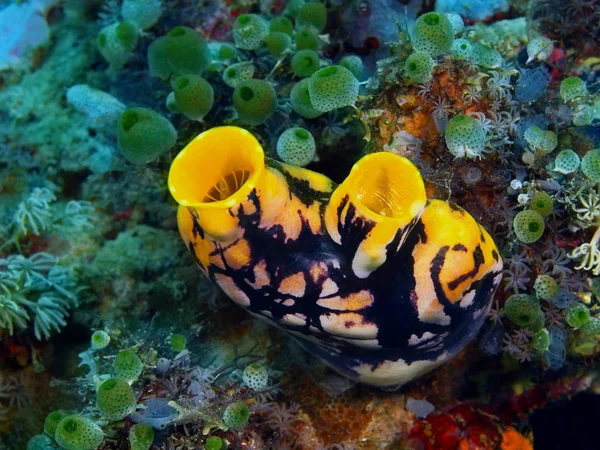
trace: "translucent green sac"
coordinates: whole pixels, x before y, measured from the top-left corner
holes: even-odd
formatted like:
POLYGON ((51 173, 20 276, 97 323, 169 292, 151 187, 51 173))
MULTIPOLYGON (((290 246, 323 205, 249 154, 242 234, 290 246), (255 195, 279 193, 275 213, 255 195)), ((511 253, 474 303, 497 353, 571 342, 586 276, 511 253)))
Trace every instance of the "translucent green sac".
POLYGON ((112 24, 105 27, 101 31, 98 38, 98 49, 107 62, 115 69, 121 69, 129 59, 138 41, 138 31, 134 24, 127 22, 121 22, 112 24))
POLYGON ((577 77, 570 77, 563 80, 560 85, 559 90, 561 98, 566 102, 570 102, 582 97, 584 97, 588 95, 587 87, 585 83, 581 78, 577 77))
POLYGON ((249 125, 259 125, 265 122, 277 109, 277 95, 272 85, 268 81, 251 79, 241 82, 235 89, 233 95, 233 105, 241 121, 249 125))
POLYGON ((282 161, 288 164, 303 167, 310 163, 314 158, 316 151, 316 146, 315 141, 311 133, 305 129, 297 127, 286 129, 279 138, 277 144, 277 154, 282 161))
POLYGON ((173 73, 181 75, 192 74, 199 74, 207 68, 211 61, 210 49, 202 36, 197 32, 191 28, 183 26, 179 26, 174 28, 167 34, 166 53, 168 61, 173 73))
POLYGON ((236 20, 233 26, 233 31, 234 41, 237 47, 244 50, 256 50, 261 45, 263 40, 269 32, 269 28, 267 23, 261 16, 254 14, 241 14, 236 20))
POLYGON ((571 107, 572 120, 574 126, 582 126, 589 125, 593 121, 594 117, 593 107, 591 105, 583 103, 578 103, 571 107))
POLYGON ((415 52, 406 59, 404 67, 404 75, 408 78, 417 83, 424 83, 431 80, 433 71, 435 64, 430 54, 425 52, 415 52))
MULTIPOLYGON (((269 378, 268 371, 263 365, 256 363, 247 366, 244 370, 242 376, 243 381, 245 385, 256 391, 264 390, 267 387, 269 378)), ((302 137, 298 139, 303 143, 304 141, 302 137)), ((299 131, 304 129, 298 128, 299 131)), ((307 130, 303 130, 305 131, 310 135, 307 130)), ((286 130, 285 134, 289 130, 286 130)), ((297 132, 296 135, 297 138, 297 132)))
POLYGON ((540 352, 544 352, 544 351, 548 350, 550 343, 550 338, 549 333, 547 329, 542 329, 535 333, 532 339, 532 347, 536 350, 540 352))
POLYGON ((44 434, 39 434, 34 436, 28 441, 27 445, 26 450, 59 450, 59 448, 56 444, 53 439, 48 436, 44 434))
POLYGON ((532 324, 536 319, 541 310, 539 302, 536 297, 524 294, 517 294, 510 297, 505 303, 503 310, 505 315, 514 323, 519 326, 524 327, 532 324))
POLYGON ((454 12, 450 12, 448 13, 444 13, 444 15, 449 21, 451 23, 454 35, 456 36, 463 32, 464 28, 464 22, 460 14, 454 12))
POLYGON ((530 146, 535 151, 542 155, 546 155, 552 152, 558 146, 558 140, 557 136, 554 132, 547 130, 543 130, 536 126, 530 126, 525 132, 523 136, 525 140, 530 146))
POLYGON ((59 446, 65 450, 94 450, 98 448, 104 440, 104 434, 98 425, 97 425, 89 419, 82 416, 72 415, 64 418, 58 423, 54 437, 59 446))
POLYGON ((520 242, 527 243, 531 243, 535 242, 543 235, 545 227, 543 216, 539 212, 531 210, 526 210, 518 213, 513 220, 513 228, 517 238, 520 242))
POLYGON ((322 33, 326 26, 327 22, 327 11, 325 5, 314 0, 303 5, 296 16, 296 26, 300 28, 312 27, 317 33, 322 33))
POLYGON ((173 334, 169 337, 169 341, 172 349, 175 351, 182 352, 180 351, 186 350, 185 349, 187 345, 187 340, 185 336, 181 334, 173 334))
POLYGON ((456 157, 480 158, 484 151, 486 143, 486 136, 484 128, 477 119, 466 115, 459 115, 449 119, 445 133, 445 139, 449 152, 456 157))
POLYGON ((224 444, 222 438, 221 438, 217 436, 211 436, 206 440, 205 447, 206 450, 222 450, 224 444))
POLYGON ((175 145, 177 134, 175 129, 170 122, 159 114, 146 108, 133 107, 127 110, 120 117, 117 128, 117 138, 119 146, 124 156, 131 162, 135 164, 145 164, 155 160, 175 145))
POLYGON ((212 86, 203 78, 198 75, 186 75, 176 79, 173 84, 174 94, 177 105, 182 113, 191 120, 202 120, 212 108, 214 100, 214 94, 212 86))
POLYGON ((414 49, 418 52, 425 52, 434 57, 448 53, 451 49, 454 38, 454 31, 451 23, 445 15, 435 12, 429 12, 418 17, 414 24, 411 37, 411 42, 414 49))
POLYGON ((545 217, 551 214, 554 210, 552 197, 548 193, 541 191, 537 191, 532 197, 530 203, 529 208, 540 213, 541 215, 545 217))
POLYGON ((308 77, 310 76, 319 69, 319 56, 315 51, 311 50, 299 50, 293 56, 291 64, 292 70, 297 76, 302 77, 308 77))
POLYGON ((144 366, 144 364, 135 352, 131 350, 121 350, 114 359, 112 369, 114 378, 118 380, 123 380, 129 383, 136 381, 142 373, 144 366))
POLYGON ((297 50, 302 50, 306 49, 311 50, 317 50, 319 47, 318 39, 314 32, 309 29, 302 29, 297 32, 295 37, 296 47, 297 50))
POLYGON ((553 42, 548 38, 544 36, 540 36, 533 39, 528 43, 527 48, 528 59, 527 64, 535 59, 539 61, 544 61, 548 59, 552 53, 554 46, 553 42))
POLYGON ((594 317, 590 317, 588 321, 588 322, 581 326, 581 330, 585 335, 592 336, 599 336, 600 334, 600 319, 594 317))
POLYGON ((233 88, 237 87, 241 82, 251 79, 255 73, 255 69, 254 65, 250 62, 241 62, 239 63, 233 64, 224 70, 222 78, 225 84, 233 88))
POLYGON ((563 174, 568 174, 575 173, 578 169, 580 165, 580 159, 577 153, 570 149, 566 149, 559 152, 556 157, 554 161, 554 171, 563 174))
POLYGON ((293 24, 287 17, 283 16, 279 16, 274 18, 270 21, 269 28, 269 32, 279 32, 284 33, 291 37, 293 36, 294 28, 293 24))
POLYGON ((58 410, 50 413, 46 416, 44 423, 44 432, 50 436, 54 436, 59 422, 64 418, 68 416, 69 414, 63 411, 58 410))
POLYGON ((147 56, 150 75, 165 80, 169 78, 172 72, 172 68, 169 62, 168 53, 168 44, 169 38, 166 36, 162 36, 153 41, 149 47, 147 56))
POLYGON ((528 325, 527 328, 534 333, 536 333, 544 328, 545 324, 545 316, 541 308, 538 312, 536 317, 532 324, 528 325))
POLYGON ((359 56, 355 55, 348 55, 344 57, 340 60, 340 65, 348 69, 357 79, 361 78, 364 68, 363 61, 359 56))
POLYGON ((244 427, 248 421, 249 417, 249 410, 246 404, 242 402, 238 402, 232 404, 227 407, 223 414, 223 422, 229 427, 234 429, 238 429, 244 427))
POLYGON ((591 289, 593 294, 596 298, 596 299, 600 300, 600 277, 595 277, 591 279, 591 289))
POLYGON ((131 387, 125 380, 108 379, 99 386, 96 395, 96 405, 103 416, 110 421, 118 421, 123 419, 134 411, 137 403, 135 396, 131 387))
POLYGON ((463 60, 468 60, 471 58, 473 49, 472 48, 472 44, 466 39, 464 38, 454 39, 451 50, 451 53, 455 58, 463 60))
POLYGON ((500 53, 496 50, 484 45, 479 43, 472 44, 471 58, 474 64, 481 66, 481 67, 493 69, 501 67, 504 63, 504 59, 500 53))
POLYGON ((302 7, 306 4, 306 0, 289 0, 284 11, 285 14, 295 18, 299 13, 302 7))
POLYGON ((269 53, 277 57, 281 56, 289 47, 291 42, 291 38, 286 34, 282 32, 270 32, 264 39, 265 44, 267 49, 269 53))
POLYGON ((581 169, 585 176, 593 182, 596 183, 600 183, 600 149, 595 149, 587 152, 582 159, 581 164, 581 169))
POLYGON ((148 450, 152 445, 154 441, 154 431, 152 427, 148 425, 144 424, 135 424, 129 431, 129 442, 132 450, 148 450))
POLYGON ((101 330, 97 330, 92 334, 91 339, 91 347, 93 350, 97 350, 105 348, 109 345, 110 341, 110 336, 105 331, 101 330))
POLYGON ((310 101, 309 90, 309 81, 306 77, 295 84, 290 93, 290 100, 292 108, 296 113, 305 118, 310 119, 318 117, 324 113, 315 109, 310 101))
POLYGON ((589 322, 590 318, 590 313, 589 308, 585 305, 581 303, 577 303, 570 306, 565 317, 565 319, 568 325, 574 328, 580 328, 589 322))
POLYGON ((309 94, 311 103, 315 109, 324 112, 330 111, 347 106, 353 106, 358 97, 359 87, 359 82, 349 70, 344 67, 337 65, 333 65, 319 70, 311 75, 309 82, 309 94))
POLYGON ((536 279, 534 285, 534 289, 536 294, 539 298, 545 300, 550 300, 557 295, 559 289, 556 281, 551 276, 547 275, 539 275, 536 279))

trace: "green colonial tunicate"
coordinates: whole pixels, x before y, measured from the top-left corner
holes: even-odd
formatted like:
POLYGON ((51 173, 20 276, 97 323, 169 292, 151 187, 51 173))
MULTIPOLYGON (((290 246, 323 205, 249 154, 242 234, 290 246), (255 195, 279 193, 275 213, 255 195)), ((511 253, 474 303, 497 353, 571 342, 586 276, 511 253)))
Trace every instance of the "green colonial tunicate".
POLYGON ((295 53, 292 59, 291 65, 293 73, 300 77, 308 77, 310 76, 319 69, 319 56, 315 51, 306 49, 304 50, 300 50, 295 53))
POLYGON ((206 440, 205 447, 206 450, 222 450, 224 444, 222 438, 221 438, 217 436, 211 436, 206 440))
POLYGON ((99 426, 86 417, 72 415, 64 418, 58 423, 54 437, 59 446, 65 450, 95 450, 101 445, 104 439, 104 434, 99 426))
POLYGON ((424 52, 428 53, 433 57, 445 54, 450 51, 454 37, 454 31, 451 23, 445 15, 435 12, 429 12, 418 17, 414 24, 411 39, 412 47, 418 52, 424 52))
POLYGON ((322 33, 325 28, 327 21, 327 11, 325 5, 314 0, 303 5, 298 12, 295 18, 297 27, 302 28, 311 27, 318 33, 322 33))
POLYGON ((532 348, 540 352, 544 352, 544 351, 548 350, 550 343, 550 338, 548 330, 544 328, 540 330, 535 333, 532 339, 532 348))
POLYGON ((525 140, 530 146, 535 151, 542 155, 546 155, 552 152, 558 146, 558 139, 556 134, 549 130, 543 130, 534 125, 527 128, 523 136, 525 140))
POLYGON ((584 103, 577 103, 571 107, 572 121, 574 126, 582 126, 589 125, 593 121, 594 117, 594 113, 593 108, 591 105, 584 103))
POLYGON ((137 44, 139 33, 137 27, 133 24, 129 22, 121 22, 108 25, 102 29, 98 37, 98 47, 101 54, 114 69, 121 69, 129 59, 133 51, 137 44))
POLYGON ((484 45, 479 43, 472 44, 471 58, 473 63, 480 66, 493 69, 501 67, 504 63, 504 59, 500 53, 496 50, 484 45))
POLYGON ((577 77, 570 77, 563 80, 562 81, 559 89, 561 98, 566 102, 569 102, 588 95, 588 91, 585 82, 581 78, 577 77))
POLYGON ((68 413, 63 411, 58 410, 50 413, 46 416, 44 423, 44 432, 50 436, 54 436, 57 428, 58 424, 61 420, 69 415, 68 413))
POLYGON ((595 149, 587 152, 584 156, 581 162, 581 169, 585 176, 593 182, 596 183, 600 183, 600 149, 595 149))
POLYGON ((290 93, 290 101, 292 109, 298 114, 303 117, 309 119, 315 118, 323 114, 323 112, 316 110, 311 104, 309 92, 309 79, 305 78, 295 84, 290 93))
POLYGON ((208 67, 211 61, 211 55, 207 43, 201 35, 193 29, 185 26, 178 26, 169 31, 167 35, 166 48, 166 53, 167 59, 173 73, 181 75, 192 74, 199 74, 208 67))
POLYGON ((505 303, 503 310, 505 315, 514 323, 519 326, 524 327, 532 324, 536 319, 541 308, 538 299, 533 296, 525 294, 517 294, 510 297, 505 303))
POLYGON ((161 0, 124 0, 121 4, 121 15, 125 20, 133 22, 139 29, 146 30, 153 26, 158 20, 163 12, 161 0))
POLYGON ((557 295, 559 288, 557 282, 551 276, 547 275, 539 275, 536 279, 534 285, 534 290, 539 298, 543 300, 550 300, 557 295))
POLYGON ((545 324, 545 316, 542 310, 540 309, 537 314, 535 320, 529 325, 527 327, 531 332, 536 333, 544 328, 545 324))
POLYGON ((217 72, 221 71, 225 63, 231 62, 237 55, 237 49, 232 45, 228 43, 219 42, 213 41, 209 41, 207 45, 209 49, 211 57, 211 62, 207 70, 211 72, 217 72))
POLYGON ((115 379, 127 381, 127 383, 131 383, 137 380, 143 371, 144 365, 138 355, 134 351, 126 349, 128 350, 121 350, 116 356, 113 362, 112 372, 115 379))
POLYGON ((105 331, 101 330, 97 330, 92 334, 91 339, 91 347, 93 350, 97 350, 105 348, 109 345, 110 341, 110 336, 105 331))
POLYGON ((259 125, 265 122, 277 109, 277 96, 273 87, 268 81, 252 79, 244 81, 237 85, 233 94, 233 105, 241 121, 249 125, 259 125))
POLYGON ((432 77, 433 70, 435 63, 430 54, 425 52, 414 52, 406 59, 404 67, 404 75, 413 81, 419 83, 424 83, 429 81, 432 77))
MULTIPOLYGON (((243 381, 245 385, 256 391, 262 390, 266 388, 268 384, 268 371, 263 365, 256 363, 247 366, 244 370, 242 376, 243 381)), ((297 127, 297 130, 304 130, 302 129, 297 127)))
POLYGON ((45 434, 39 434, 34 436, 28 441, 27 445, 26 450, 59 450, 59 448, 55 442, 52 438, 45 434))
POLYGON ((347 106, 353 106, 358 97, 359 87, 359 82, 349 70, 344 67, 337 65, 333 65, 321 69, 311 75, 309 82, 309 94, 311 103, 315 109, 324 112, 330 111, 347 106))
POLYGON ((246 404, 242 402, 238 402, 230 405, 226 408, 223 414, 223 422, 229 427, 235 429, 241 428, 247 424, 249 417, 249 410, 246 404))
POLYGON ((279 16, 274 18, 270 21, 269 28, 269 32, 281 32, 286 34, 291 37, 294 31, 294 27, 291 21, 287 17, 283 16, 279 16))
POLYGON ((528 57, 527 64, 535 59, 539 61, 544 61, 548 59, 552 53, 554 46, 553 42, 548 38, 544 36, 540 36, 535 38, 530 41, 527 46, 527 51, 528 57))
POLYGON ((169 78, 172 72, 172 68, 169 62, 167 46, 169 40, 168 36, 162 36, 153 41, 149 46, 147 56, 150 75, 165 80, 169 78))
POLYGON ((340 65, 348 69, 358 79, 360 79, 362 75, 364 69, 364 65, 362 60, 359 56, 355 55, 348 55, 344 56, 340 62, 340 65))
POLYGON ((513 220, 513 228, 518 240, 523 243, 531 243, 535 242, 543 235, 545 227, 543 216, 539 212, 531 210, 526 210, 518 213, 513 220))
POLYGON ((131 447, 131 450, 148 450, 152 445, 154 441, 154 431, 152 427, 148 425, 139 423, 131 427, 129 431, 129 443, 131 447))
POLYGON ((309 49, 310 50, 317 50, 319 47, 318 38, 312 30, 308 29, 302 29, 297 32, 295 37, 296 47, 297 50, 309 49))
POLYGON ((175 99, 180 110, 185 116, 191 120, 202 120, 212 108, 214 100, 214 92, 212 86, 205 79, 198 75, 193 75, 189 74, 176 78, 172 84, 173 86, 175 99))
POLYGON ((554 171, 563 174, 568 174, 575 173, 578 169, 580 165, 580 158, 577 153, 570 149, 566 149, 559 152, 556 157, 554 161, 554 171))
POLYGON ((303 6, 306 4, 306 0, 289 0, 284 10, 284 13, 290 16, 295 18, 298 14, 303 6))
POLYGON ((121 116, 118 123, 117 132, 117 140, 120 148, 124 156, 131 162, 135 164, 145 164, 155 160, 164 153, 174 146, 177 138, 176 130, 170 122, 159 114, 147 108, 134 107, 126 110, 121 116))
POLYGON ((255 14, 241 14, 236 20, 233 26, 233 33, 234 41, 237 47, 244 50, 256 50, 261 44, 269 31, 268 23, 260 16, 255 14))
POLYGON ((289 47, 291 42, 290 36, 282 32, 270 32, 264 39, 265 46, 270 54, 277 57, 281 56, 289 47))
POLYGON ((568 309, 566 314, 565 319, 568 325, 574 328, 580 328, 589 322, 590 318, 590 313, 589 308, 585 305, 581 303, 577 303, 571 305, 568 309))
POLYGON ((478 120, 472 117, 465 115, 458 115, 449 120, 445 132, 445 140, 449 151, 453 156, 458 157, 478 158, 482 156, 486 142, 486 136, 484 128, 478 120))
POLYGON ((455 58, 463 60, 467 60, 471 58, 472 54, 472 44, 466 39, 464 38, 454 39, 451 50, 451 53, 455 58))
POLYGON ((224 70, 222 78, 225 84, 233 88, 237 87, 241 82, 248 80, 252 78, 255 72, 255 66, 250 62, 241 62, 239 63, 233 64, 224 70))
POLYGON ((130 385, 126 381, 111 378, 103 382, 98 388, 96 395, 96 405, 102 416, 111 421, 118 421, 123 419, 134 411, 137 403, 134 393, 130 385))
POLYGON ((530 203, 529 208, 540 213, 544 217, 549 215, 554 211, 552 197, 548 193, 541 191, 537 191, 532 197, 530 203))
POLYGON ((284 131, 279 138, 277 144, 277 153, 281 160, 288 164, 303 167, 310 163, 314 158, 316 151, 316 146, 314 138, 308 130, 297 127, 293 127, 284 131))
POLYGON ((448 13, 444 13, 444 15, 450 22, 452 26, 453 32, 455 36, 461 33, 464 29, 464 22, 462 18, 458 13, 452 12, 446 12, 448 13))
POLYGON ((187 345, 187 340, 185 336, 181 334, 172 334, 169 338, 169 342, 171 346, 172 350, 180 352, 184 350, 186 350, 185 349, 187 345))

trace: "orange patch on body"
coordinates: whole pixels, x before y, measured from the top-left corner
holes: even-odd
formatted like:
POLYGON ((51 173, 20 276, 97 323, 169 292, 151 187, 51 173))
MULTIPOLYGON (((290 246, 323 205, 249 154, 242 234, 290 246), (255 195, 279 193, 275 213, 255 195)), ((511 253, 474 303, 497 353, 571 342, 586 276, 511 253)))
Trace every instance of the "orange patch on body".
POLYGON ((228 265, 232 268, 237 270, 249 264, 251 260, 251 250, 249 245, 246 240, 241 239, 236 243, 228 247, 224 252, 224 256, 228 265))
POLYGON ((282 294, 292 295, 298 297, 302 297, 305 293, 306 288, 306 284, 303 272, 298 272, 285 278, 280 283, 278 291, 282 294))
POLYGON ((270 275, 267 270, 267 264, 265 260, 260 260, 253 268, 254 275, 255 277, 255 281, 251 283, 249 282, 247 283, 255 289, 259 289, 271 283, 270 275))
POLYGON ((360 291, 349 295, 345 297, 336 296, 334 297, 318 299, 317 305, 330 309, 344 311, 344 310, 357 311, 372 305, 374 301, 372 294, 366 290, 362 290, 360 291))

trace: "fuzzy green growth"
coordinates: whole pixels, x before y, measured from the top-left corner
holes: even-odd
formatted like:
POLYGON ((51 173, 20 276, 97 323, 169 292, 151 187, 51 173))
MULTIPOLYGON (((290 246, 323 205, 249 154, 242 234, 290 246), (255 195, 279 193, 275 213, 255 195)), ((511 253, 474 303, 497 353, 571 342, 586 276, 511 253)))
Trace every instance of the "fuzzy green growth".
POLYGON ((133 24, 125 22, 111 24, 105 27, 101 31, 98 38, 98 49, 106 61, 116 70, 121 69, 129 59, 133 50, 137 44, 138 36, 137 30, 133 24))
POLYGON ((298 50, 294 55, 291 63, 292 71, 298 76, 303 78, 311 76, 315 72, 319 69, 319 56, 314 50, 298 50))
POLYGON ((570 306, 566 314, 565 319, 568 325, 574 328, 581 328, 590 321, 590 313, 589 308, 585 305, 581 303, 577 303, 570 306))
POLYGON ((283 16, 279 16, 274 18, 270 21, 269 28, 269 32, 280 32, 285 34, 291 37, 293 36, 294 27, 291 21, 287 17, 283 16))
POLYGON ((147 108, 134 107, 127 110, 122 114, 117 127, 117 140, 120 148, 124 156, 131 162, 135 164, 146 164, 155 160, 175 145, 177 134, 175 129, 170 122, 159 114, 147 108))
POLYGON ((206 450, 222 450, 223 448, 223 441, 220 437, 216 436, 211 436, 206 440, 205 447, 206 450))
POLYGON ((451 50, 451 54, 456 58, 462 60, 468 60, 471 58, 473 49, 471 43, 466 39, 464 38, 454 39, 451 50))
POLYGON ((249 125, 259 125, 265 122, 277 109, 277 98, 276 93, 272 85, 268 81, 251 79, 241 82, 235 89, 233 95, 233 105, 241 121, 249 125))
POLYGON ((417 83, 424 83, 429 81, 432 77, 433 70, 435 63, 429 53, 423 52, 415 52, 406 59, 404 67, 404 75, 408 78, 417 83))
POLYGON ((587 152, 584 156, 581 162, 581 169, 585 176, 589 179, 594 183, 600 183, 600 149, 595 149, 587 152))
POLYGON ((561 82, 559 90, 561 98, 566 102, 570 102, 582 97, 588 96, 588 91, 585 82, 581 78, 577 77, 570 77, 565 79, 561 82))
POLYGON ((485 148, 486 140, 485 130, 478 120, 472 117, 465 115, 458 115, 449 120, 447 126, 445 134, 445 140, 449 151, 453 156, 457 157, 480 158, 485 148))
POLYGON ((527 46, 527 51, 528 57, 527 64, 535 59, 539 61, 544 61, 548 59, 552 53, 554 46, 553 42, 548 38, 544 36, 540 36, 535 38, 530 41, 527 46))
POLYGON ((326 112, 347 106, 353 106, 358 97, 359 87, 359 82, 349 70, 344 67, 337 65, 333 65, 319 70, 311 75, 309 82, 309 94, 311 103, 316 110, 326 112))
POLYGON ((545 300, 550 300, 557 295, 559 289, 556 281, 551 276, 547 275, 539 275, 536 279, 534 285, 534 289, 536 294, 539 298, 545 300))
POLYGON ((523 243, 531 243, 535 242, 543 235, 545 227, 543 216, 539 212, 531 210, 526 210, 518 213, 513 220, 513 228, 518 240, 523 243))
POLYGON ((180 111, 190 120, 202 120, 212 108, 214 101, 214 92, 212 86, 205 79, 198 75, 188 75, 177 78, 173 84, 175 99, 180 111))
POLYGON ((179 75, 194 74, 198 74, 207 68, 211 61, 210 51, 207 44, 202 36, 192 28, 182 26, 178 26, 170 31, 167 35, 166 50, 166 56, 172 72, 179 75))
POLYGON ((536 351, 543 352, 549 349, 550 342, 550 338, 548 330, 544 328, 536 332, 533 337, 532 342, 532 346, 536 351))
POLYGON ((64 418, 68 416, 69 414, 63 411, 58 410, 50 413, 46 416, 44 423, 44 432, 50 436, 54 436, 59 422, 64 418))
POLYGON ((590 317, 588 321, 588 322, 581 326, 581 331, 585 334, 583 335, 592 336, 599 336, 600 334, 600 319, 594 317, 590 317))
POLYGON ((534 323, 538 315, 541 310, 539 302, 537 298, 533 296, 524 294, 517 294, 510 297, 506 302, 503 309, 504 313, 512 322, 521 327, 525 327, 534 323))
POLYGON ((340 65, 348 69, 357 79, 361 78, 364 68, 362 60, 359 56, 355 55, 348 55, 344 57, 340 60, 340 65))
POLYGON ((269 32, 269 28, 267 23, 261 16, 254 14, 241 14, 236 20, 233 26, 233 36, 236 47, 245 50, 256 50, 261 44, 263 40, 269 32))
POLYGON ((93 350, 97 350, 105 348, 109 345, 110 341, 110 336, 105 331, 101 330, 97 330, 92 334, 91 339, 91 347, 93 350))
POLYGON ((244 81, 249 80, 253 77, 255 70, 254 65, 250 62, 242 62, 233 64, 224 70, 222 78, 225 84, 233 88, 237 87, 241 83, 244 81))
POLYGON ((314 158, 316 151, 316 146, 315 141, 311 133, 304 129, 297 127, 286 129, 279 138, 277 144, 277 153, 280 159, 284 162, 291 165, 303 167, 310 163, 314 158))
POLYGON ((226 408, 223 414, 223 421, 229 428, 238 429, 244 427, 248 421, 249 417, 249 410, 246 404, 242 402, 238 402, 230 405, 226 408))
POLYGON ((570 174, 576 172, 580 165, 580 159, 577 153, 572 150, 568 149, 567 150, 563 150, 558 153, 554 161, 554 171, 563 174, 570 174))
POLYGON ((309 29, 302 29, 297 32, 295 39, 296 45, 296 49, 299 50, 307 49, 312 50, 317 50, 319 47, 319 45, 317 37, 313 31, 309 29))
POLYGON ((289 47, 291 42, 291 38, 286 34, 282 32, 270 32, 264 39, 265 44, 268 52, 274 56, 278 57, 282 55, 289 47))
POLYGON ((554 211, 553 206, 553 202, 552 198, 548 193, 541 191, 537 191, 532 197, 530 203, 529 208, 540 213, 541 215, 545 217, 549 215, 554 211))
POLYGON ((454 37, 454 30, 448 18, 441 14, 436 12, 429 12, 418 17, 414 24, 411 39, 413 47, 417 52, 425 52, 434 57, 448 53, 450 51, 454 37))
POLYGON ((185 336, 181 334, 172 334, 169 338, 169 342, 171 346, 171 349, 175 351, 180 352, 186 349, 187 344, 187 340, 185 336))
POLYGON ((144 424, 135 424, 129 431, 129 442, 132 450, 148 450, 152 446, 154 439, 154 431, 152 427, 148 425, 144 424))
POLYGON ((315 118, 323 114, 323 112, 316 110, 312 105, 309 94, 309 79, 303 79, 295 84, 290 93, 290 102, 293 110, 302 117, 310 119, 315 118))
POLYGON ((55 443, 53 439, 48 436, 44 434, 39 434, 34 436, 28 441, 27 445, 26 450, 58 450, 59 448, 55 443))
POLYGON ((312 27, 317 33, 322 33, 327 23, 327 11, 325 5, 316 1, 312 1, 301 7, 296 17, 296 26, 300 28, 312 27))
POLYGON ((54 437, 59 446, 66 450, 95 450, 101 445, 104 439, 104 435, 100 427, 86 417, 71 415, 62 419, 57 426, 54 437))
POLYGON ((113 377, 118 380, 123 380, 128 383, 131 383, 137 380, 143 371, 144 364, 135 352, 131 350, 121 350, 114 359, 113 364, 113 377))
POLYGON ((525 132, 523 137, 533 150, 542 155, 546 155, 552 152, 558 146, 558 140, 557 136, 554 132, 547 130, 545 131, 534 125, 529 127, 525 132))
POLYGON ((471 58, 473 63, 482 67, 487 68, 493 69, 501 67, 504 63, 504 59, 500 53, 496 50, 484 45, 479 43, 472 44, 471 58))
POLYGON ((111 421, 117 421, 121 420, 134 411, 137 403, 135 396, 131 387, 125 380, 108 379, 99 386, 96 395, 96 406, 104 417, 111 421))

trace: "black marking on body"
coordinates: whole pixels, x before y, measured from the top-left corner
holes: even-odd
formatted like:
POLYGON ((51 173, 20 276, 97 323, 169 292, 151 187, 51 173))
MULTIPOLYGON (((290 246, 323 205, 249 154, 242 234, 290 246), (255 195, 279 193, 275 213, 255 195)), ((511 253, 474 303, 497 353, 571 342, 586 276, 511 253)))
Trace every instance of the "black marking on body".
POLYGON ((472 253, 473 258, 474 266, 472 270, 466 273, 461 275, 452 281, 448 282, 448 286, 450 290, 454 290, 463 282, 470 278, 474 278, 477 274, 479 270, 485 259, 482 251, 480 245, 478 245, 472 253))

